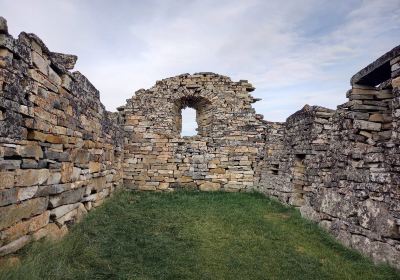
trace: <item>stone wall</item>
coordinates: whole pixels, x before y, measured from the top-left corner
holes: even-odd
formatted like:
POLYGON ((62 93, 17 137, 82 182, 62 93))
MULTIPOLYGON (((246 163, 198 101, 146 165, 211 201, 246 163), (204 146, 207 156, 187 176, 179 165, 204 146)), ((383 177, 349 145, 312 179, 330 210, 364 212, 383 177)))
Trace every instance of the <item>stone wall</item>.
POLYGON ((255 175, 255 167, 259 161, 259 157, 263 148, 263 129, 260 118, 251 106, 256 100, 248 93, 255 89, 246 81, 233 82, 227 77, 211 73, 198 73, 193 75, 185 74, 160 81, 153 87, 147 90, 140 90, 127 102, 126 106, 120 108, 124 124, 126 142, 123 168, 124 172, 124 185, 128 188, 143 190, 171 190, 179 187, 204 190, 214 190, 237 191, 251 188, 258 184, 259 176, 255 175), (193 137, 181 137, 181 110, 186 107, 193 107, 197 113, 198 135, 193 137))
POLYGON ((100 204, 112 191, 122 183, 121 167, 122 157, 122 134, 117 123, 118 115, 106 111, 100 102, 99 93, 91 83, 79 72, 70 72, 77 60, 76 56, 60 54, 49 51, 40 39, 33 34, 21 33, 17 40, 8 34, 6 21, 0 17, 0 256, 14 252, 29 242, 46 236, 55 237, 61 236, 67 232, 67 227, 88 211, 100 204))
POLYGON ((393 49, 351 77, 351 88, 347 94, 349 101, 333 110, 317 106, 306 106, 281 123, 268 122, 255 112, 251 105, 258 100, 249 95, 255 88, 245 80, 234 82, 230 78, 212 73, 185 74, 159 81, 149 90, 140 89, 117 113, 107 112, 101 103, 97 89, 79 72, 72 72, 77 56, 51 52, 36 35, 23 33, 16 40, 8 34, 6 21, 0 17, 0 256, 14 252, 34 239, 61 236, 90 209, 97 206, 119 186, 139 190, 168 191, 180 188, 204 190, 243 191, 255 190, 277 198, 281 201, 299 208, 303 216, 318 223, 345 244, 370 256, 377 261, 386 261, 400 269, 400 47, 393 49), (181 110, 187 107, 195 108, 197 113, 198 135, 191 137, 181 137, 182 121, 181 110))
POLYGON ((349 101, 339 106, 335 111, 315 106, 311 107, 307 105, 301 110, 289 117, 285 123, 269 124, 266 134, 266 152, 262 170, 260 184, 256 187, 259 191, 276 197, 283 202, 299 207, 302 215, 317 222, 329 231, 343 243, 370 256, 376 261, 386 261, 400 269, 400 182, 399 128, 400 46, 386 54, 353 76, 351 81, 352 87, 347 94, 349 101))

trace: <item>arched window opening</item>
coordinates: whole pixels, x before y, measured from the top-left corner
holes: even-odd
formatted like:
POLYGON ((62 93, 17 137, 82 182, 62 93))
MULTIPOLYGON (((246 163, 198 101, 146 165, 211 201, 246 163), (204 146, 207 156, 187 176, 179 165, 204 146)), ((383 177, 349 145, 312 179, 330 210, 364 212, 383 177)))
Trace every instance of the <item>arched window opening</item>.
POLYGON ((211 104, 206 98, 200 97, 190 96, 192 97, 184 97, 179 99, 175 101, 173 109, 174 119, 175 132, 181 137, 186 136, 194 136, 198 135, 202 136, 206 136, 209 129, 212 124, 212 110, 211 104))
POLYGON ((193 136, 197 135, 198 128, 198 124, 196 120, 196 110, 192 108, 188 107, 182 109, 181 113, 182 115, 182 125, 181 136, 193 136))

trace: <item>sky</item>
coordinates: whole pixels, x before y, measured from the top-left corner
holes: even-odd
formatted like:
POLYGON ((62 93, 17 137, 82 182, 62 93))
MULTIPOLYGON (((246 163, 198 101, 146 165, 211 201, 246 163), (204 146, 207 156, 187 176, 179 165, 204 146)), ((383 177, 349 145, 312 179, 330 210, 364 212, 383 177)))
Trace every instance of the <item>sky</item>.
MULTIPOLYGON (((7 19, 10 33, 15 37, 23 31, 37 34, 46 44, 51 51, 74 54, 79 56, 75 69, 82 73, 100 90, 101 100, 108 110, 114 111, 139 89, 151 87, 158 80, 184 73, 213 72, 229 76, 235 81, 242 79, 249 80, 256 89, 251 95, 263 99, 254 104, 256 111, 270 121, 282 121, 306 104, 333 108, 346 101, 345 94, 348 89, 351 76, 371 62, 400 43, 400 0, 288 0, 284 1, 252 0, 150 0, 144 1, 112 0, 0 0, 0 15, 7 19)), ((193 134, 195 123, 194 111, 183 112, 183 135, 193 134)))

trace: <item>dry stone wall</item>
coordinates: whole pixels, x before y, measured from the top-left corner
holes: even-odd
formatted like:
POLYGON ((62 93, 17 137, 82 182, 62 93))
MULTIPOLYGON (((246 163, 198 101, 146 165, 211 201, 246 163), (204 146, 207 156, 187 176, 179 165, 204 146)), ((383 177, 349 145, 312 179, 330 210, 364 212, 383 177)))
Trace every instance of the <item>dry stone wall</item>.
POLYGON ((193 75, 186 74, 159 81, 150 89, 137 91, 134 97, 127 102, 126 106, 119 108, 123 118, 126 142, 124 147, 125 151, 123 168, 124 172, 124 185, 128 188, 143 190, 171 190, 177 188, 187 188, 205 190, 215 190, 236 191, 253 188, 259 182, 259 176, 254 172, 263 148, 263 127, 259 117, 251 106, 256 100, 248 93, 255 89, 246 81, 233 82, 227 77, 211 73, 198 73, 193 75), (198 135, 193 137, 181 137, 181 110, 186 107, 191 107, 197 110, 198 135))
POLYGON ((400 46, 387 53, 354 75, 347 96, 350 100, 333 110, 317 106, 306 106, 281 123, 264 121, 262 116, 255 113, 251 103, 258 101, 249 94, 255 89, 245 80, 234 82, 228 77, 212 73, 185 74, 159 81, 151 89, 141 89, 115 113, 107 112, 100 101, 98 91, 80 72, 72 72, 77 56, 51 52, 35 34, 21 33, 16 40, 8 34, 6 21, 0 17, 0 256, 15 252, 31 241, 47 237, 61 236, 88 211, 97 206, 119 186, 137 190, 169 191, 179 188, 206 190, 243 191, 256 190, 299 208, 303 216, 318 223, 345 244, 360 251, 378 261, 384 261, 400 269, 400 46), (182 121, 181 110, 187 107, 195 108, 197 113, 198 135, 191 137, 181 137, 182 121))
POLYGON ((258 190, 291 205, 298 207, 304 216, 315 221, 332 233, 344 244, 371 256, 375 261, 386 261, 400 269, 400 216, 399 137, 398 130, 399 126, 400 48, 398 46, 353 76, 351 81, 352 87, 347 94, 349 101, 339 106, 335 111, 315 106, 306 106, 288 118, 285 123, 269 124, 266 133, 266 151, 258 190))
POLYGON ((61 236, 67 232, 67 226, 80 219, 85 213, 98 205, 116 188, 122 184, 121 166, 122 160, 122 134, 117 123, 118 116, 105 110, 99 99, 99 93, 91 83, 79 72, 70 72, 78 57, 51 52, 36 35, 23 33, 16 39, 8 34, 6 21, 0 17, 0 256, 14 252, 33 240, 41 239, 46 236, 53 237, 61 236))

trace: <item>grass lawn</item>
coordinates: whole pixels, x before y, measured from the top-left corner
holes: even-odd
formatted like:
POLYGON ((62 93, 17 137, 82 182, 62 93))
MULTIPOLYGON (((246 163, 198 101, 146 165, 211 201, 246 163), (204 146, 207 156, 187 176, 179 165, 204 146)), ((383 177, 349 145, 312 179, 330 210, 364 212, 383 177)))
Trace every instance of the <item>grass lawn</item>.
POLYGON ((177 192, 169 193, 120 192, 110 199, 101 207, 93 211, 61 241, 57 243, 34 243, 22 252, 22 264, 11 269, 0 271, 0 279, 341 279, 400 279, 400 274, 387 266, 376 266, 360 255, 341 246, 315 225, 302 219, 298 211, 284 206, 259 194, 231 193, 177 192))

